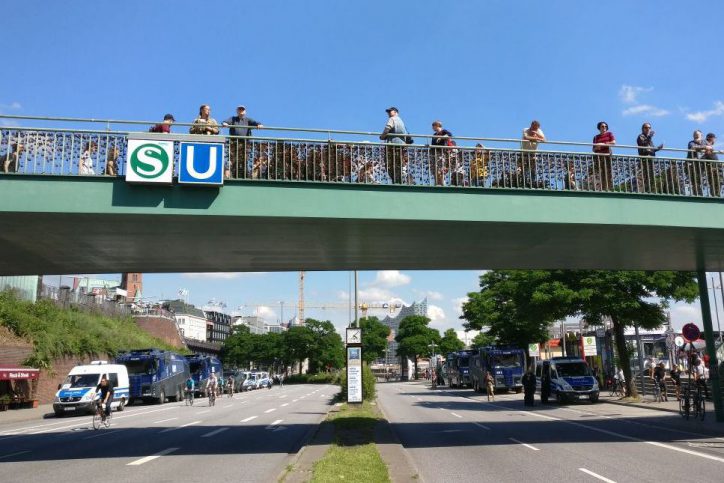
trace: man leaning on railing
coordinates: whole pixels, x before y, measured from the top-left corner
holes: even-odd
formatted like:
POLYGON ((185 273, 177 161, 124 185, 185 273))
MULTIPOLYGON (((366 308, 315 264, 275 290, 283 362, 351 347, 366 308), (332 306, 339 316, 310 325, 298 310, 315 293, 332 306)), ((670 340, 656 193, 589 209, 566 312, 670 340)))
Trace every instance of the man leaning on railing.
MULTIPOLYGON (((653 140, 655 132, 651 127, 651 123, 645 122, 642 126, 642 130, 637 139, 638 152, 639 156, 649 158, 654 158, 657 151, 663 149, 664 145, 655 146, 653 140)), ((655 174, 653 169, 655 168, 653 159, 641 159, 642 188, 644 192, 652 192, 655 188, 653 184, 655 174)))
POLYGON ((225 175, 228 179, 232 173, 235 178, 247 179, 247 165, 249 153, 249 146, 247 137, 251 136, 251 127, 263 128, 262 124, 246 116, 246 107, 240 104, 236 109, 236 115, 230 117, 222 122, 223 127, 229 127, 229 134, 232 136, 244 136, 245 138, 229 140, 229 148, 230 170, 226 171, 225 175))
MULTIPOLYGON (((388 120, 382 133, 378 138, 390 144, 401 145, 406 144, 407 132, 405 125, 400 117, 398 108, 394 107, 390 107, 385 110, 388 115, 388 120)), ((404 150, 402 146, 389 146, 386 150, 386 165, 387 173, 394 184, 401 184, 402 178, 402 174, 403 156, 404 150)))

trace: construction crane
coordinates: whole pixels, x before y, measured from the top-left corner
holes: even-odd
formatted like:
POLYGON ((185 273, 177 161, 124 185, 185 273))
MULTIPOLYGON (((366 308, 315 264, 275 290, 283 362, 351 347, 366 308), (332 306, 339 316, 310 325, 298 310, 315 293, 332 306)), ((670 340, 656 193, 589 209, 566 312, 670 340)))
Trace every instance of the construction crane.
POLYGON ((304 319, 305 321, 304 312, 305 308, 304 297, 304 285, 305 271, 299 271, 299 283, 298 306, 298 322, 300 325, 304 325, 304 319))
MULTIPOLYGON (((359 308, 362 318, 367 317, 368 311, 372 309, 382 309, 389 310, 390 313, 394 313, 395 310, 403 307, 402 303, 398 302, 379 302, 369 303, 363 302, 359 304, 359 308)), ((301 306, 302 312, 297 313, 299 321, 303 321, 303 309, 318 309, 325 310, 346 309, 350 307, 350 304, 337 302, 331 303, 321 303, 313 305, 305 304, 303 300, 300 298, 300 304, 298 304, 298 311, 301 306)), ((272 303, 270 304, 244 304, 243 307, 246 307, 258 309, 260 307, 271 307, 276 304, 272 303)), ((284 302, 276 302, 282 306, 287 304, 284 302)), ((300 283, 302 279, 300 276, 300 283)))

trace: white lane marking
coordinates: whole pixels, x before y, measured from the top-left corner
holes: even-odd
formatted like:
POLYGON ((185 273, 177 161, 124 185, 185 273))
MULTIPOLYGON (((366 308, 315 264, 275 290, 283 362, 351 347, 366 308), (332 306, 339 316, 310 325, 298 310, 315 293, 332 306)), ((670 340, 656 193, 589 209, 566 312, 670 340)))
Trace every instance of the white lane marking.
POLYGON ((214 436, 215 435, 230 429, 229 427, 223 427, 205 434, 201 436, 201 437, 205 438, 214 436))
POLYGON ((272 429, 276 429, 276 427, 280 425, 283 421, 282 419, 278 419, 280 420, 276 420, 267 426, 266 427, 265 429, 269 430, 272 429))
POLYGON ((276 410, 276 408, 271 408, 265 411, 263 412, 266 413, 270 413, 276 410))
POLYGON ((196 414, 202 414, 207 413, 211 411, 212 410, 208 409, 206 410, 200 411, 196 414))
POLYGON ((476 422, 473 422, 474 425, 486 430, 490 430, 490 427, 484 425, 476 422))
POLYGON ((289 403, 285 403, 280 406, 281 407, 285 407, 289 405, 289 403))
POLYGON ((526 447, 530 449, 535 451, 539 451, 540 449, 528 444, 522 442, 514 438, 509 438, 509 440, 510 440, 526 447))
POLYGON ((23 454, 30 453, 30 450, 24 450, 26 451, 21 451, 5 455, 1 456, 0 455, 0 459, 11 458, 9 457, 17 456, 23 454))
POLYGON ((279 397, 280 399, 288 397, 286 396, 288 395, 283 395, 279 397))
POLYGON ((458 418, 462 418, 462 416, 454 412, 451 412, 450 414, 458 418))
POLYGON ((298 401, 300 399, 294 399, 292 402, 294 403, 298 401))
POLYGON ((195 421, 176 427, 168 428, 164 430, 163 430, 159 433, 164 433, 177 430, 183 428, 201 423, 203 421, 195 421))
MULTIPOLYGON (((28 433, 26 434, 32 435, 72 428, 89 425, 87 420, 83 422, 70 425, 52 428, 49 428, 38 431, 28 433)), ((114 416, 112 420, 116 421, 120 419, 142 415, 160 411, 164 411, 174 409, 174 407, 167 407, 169 408, 158 409, 150 411, 144 412, 137 412, 132 414, 121 416, 114 416)))
POLYGON ((106 431, 102 431, 98 432, 94 435, 83 438, 84 440, 93 439, 102 436, 119 432, 121 430, 116 430, 106 431))
POLYGON ((587 474, 605 482, 610 483, 616 483, 615 481, 602 476, 587 469, 583 468, 577 468, 581 471, 587 474))
MULTIPOLYGON (((527 414, 549 420, 560 421, 572 425, 631 441, 643 443, 674 451, 680 452, 724 463, 724 458, 719 457, 686 449, 673 446, 666 444, 653 441, 649 441, 615 432, 591 426, 581 423, 565 419, 556 418, 528 411, 512 411, 514 412, 527 414)), ((508 407, 487 403, 490 405, 508 410, 508 407)))
POLYGON ((242 423, 248 422, 258 417, 259 416, 251 416, 239 421, 242 423))
POLYGON ((178 419, 178 417, 173 417, 175 418, 170 418, 157 421, 152 424, 157 424, 174 420, 178 419))
POLYGON ((232 407, 232 404, 228 404, 228 405, 223 406, 223 408, 227 408, 232 407))
POLYGON ((129 466, 136 466, 141 465, 148 462, 156 459, 162 456, 164 456, 176 451, 180 448, 177 447, 168 448, 153 455, 149 456, 139 459, 127 464, 129 466))

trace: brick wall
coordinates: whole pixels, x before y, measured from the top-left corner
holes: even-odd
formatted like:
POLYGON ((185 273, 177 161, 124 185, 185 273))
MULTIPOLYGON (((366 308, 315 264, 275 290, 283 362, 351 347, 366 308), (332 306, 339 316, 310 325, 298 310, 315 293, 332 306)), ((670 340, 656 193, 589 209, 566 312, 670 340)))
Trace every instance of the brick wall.
POLYGON ((174 320, 165 317, 149 316, 138 316, 133 318, 139 327, 146 332, 155 337, 160 339, 176 348, 180 349, 186 347, 179 334, 174 320))
POLYGON ((9 346, 5 345, 0 345, 0 364, 5 365, 16 365, 20 366, 25 359, 29 356, 32 351, 32 345, 20 346, 13 345, 9 346))

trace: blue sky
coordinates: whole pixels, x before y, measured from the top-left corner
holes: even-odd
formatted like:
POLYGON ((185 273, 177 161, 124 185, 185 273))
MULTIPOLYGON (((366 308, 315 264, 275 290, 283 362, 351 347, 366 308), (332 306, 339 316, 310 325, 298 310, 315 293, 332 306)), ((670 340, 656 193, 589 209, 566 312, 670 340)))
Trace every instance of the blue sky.
MULTIPOLYGON (((724 17, 724 3, 711 1, 693 3, 668 0, 611 1, 596 5, 578 0, 540 2, 495 0, 444 2, 428 0, 344 2, 338 1, 195 2, 125 1, 63 2, 45 1, 15 2, 3 9, 2 45, 6 46, 5 76, 0 77, 0 113, 126 119, 159 119, 169 111, 180 121, 191 122, 201 103, 211 103, 213 116, 220 120, 231 115, 236 104, 246 104, 249 115, 268 125, 378 131, 385 122, 384 107, 395 104, 411 132, 429 133, 431 120, 440 119, 456 135, 517 138, 533 117, 539 119, 548 139, 590 141, 598 121, 606 120, 621 143, 633 144, 642 122, 652 121, 657 141, 683 148, 696 128, 724 135, 720 20, 724 17)), ((146 293, 170 295, 182 287, 189 288, 193 302, 203 303, 213 296, 232 306, 296 299, 296 274, 265 274, 199 278, 180 275, 148 275, 146 293)), ((377 280, 377 273, 363 273, 361 278, 368 290, 385 284, 388 294, 409 301, 434 291, 430 301, 445 313, 439 327, 458 325, 455 316, 456 300, 476 287, 476 272, 405 272, 409 282, 395 285, 377 280)), ((347 288, 348 273, 309 274, 309 301, 336 302, 347 288)), ((324 311, 341 326, 347 317, 324 311)), ((687 307, 685 317, 699 317, 687 307)))

